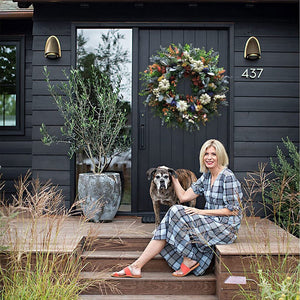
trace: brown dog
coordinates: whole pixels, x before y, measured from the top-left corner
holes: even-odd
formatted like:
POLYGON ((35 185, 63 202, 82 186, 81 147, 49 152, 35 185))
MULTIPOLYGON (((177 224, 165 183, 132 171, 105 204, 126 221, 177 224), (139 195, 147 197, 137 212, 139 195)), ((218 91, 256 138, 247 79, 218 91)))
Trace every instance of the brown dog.
MULTIPOLYGON (((150 189, 150 195, 152 199, 153 207, 155 215, 155 226, 157 227, 160 222, 160 204, 171 206, 180 203, 176 195, 172 182, 171 176, 175 176, 179 181, 182 187, 186 190, 190 187, 192 183, 196 181, 197 179, 195 175, 192 171, 184 169, 179 169, 175 170, 164 166, 160 166, 156 168, 150 168, 147 172, 148 179, 151 180, 150 189)), ((195 207, 196 203, 196 199, 189 202, 191 207, 195 207)))

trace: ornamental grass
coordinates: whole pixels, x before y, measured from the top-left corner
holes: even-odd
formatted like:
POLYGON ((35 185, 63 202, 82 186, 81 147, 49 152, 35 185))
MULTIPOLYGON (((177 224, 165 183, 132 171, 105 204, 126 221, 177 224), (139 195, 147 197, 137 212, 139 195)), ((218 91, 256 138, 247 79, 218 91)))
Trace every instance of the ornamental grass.
MULTIPOLYGON (((288 138, 283 141, 283 145, 288 149, 286 157, 278 146, 277 149, 277 159, 271 159, 271 167, 272 171, 266 172, 267 164, 258 164, 258 171, 249 174, 245 180, 244 196, 249 216, 255 216, 257 212, 253 205, 255 199, 260 198, 262 202, 262 209, 259 213, 263 213, 266 217, 285 230, 285 234, 280 234, 279 229, 274 241, 274 236, 269 236, 267 228, 263 229, 264 238, 262 241, 262 234, 256 235, 256 232, 251 231, 252 236, 249 236, 250 245, 253 245, 253 255, 250 261, 250 272, 245 270, 245 276, 255 283, 256 290, 250 291, 240 284, 240 290, 237 297, 242 295, 242 299, 251 300, 263 299, 276 300, 300 300, 300 266, 299 255, 295 255, 289 254, 287 249, 291 249, 296 240, 294 236, 299 237, 299 208, 300 204, 299 181, 299 154, 296 148, 288 138), (275 243, 278 247, 277 254, 271 253, 275 243), (263 248, 267 253, 262 254, 257 250, 257 246, 263 248)), ((246 225, 251 228, 248 223, 246 225)))
MULTIPOLYGON (((0 282, 1 286, 0 299, 7 300, 29 299, 36 300, 47 299, 51 300, 78 299, 80 294, 89 287, 95 285, 100 287, 107 284, 104 279, 90 280, 81 280, 81 273, 86 264, 80 255, 81 248, 67 251, 68 246, 79 242, 76 240, 72 241, 72 236, 62 236, 64 226, 68 226, 67 221, 74 212, 77 202, 67 212, 63 207, 63 198, 60 192, 48 182, 43 184, 37 179, 32 181, 28 172, 25 177, 20 179, 16 185, 17 193, 13 198, 13 203, 8 206, 2 203, 0 213, 0 223, 2 224, 0 236, 1 253, 0 260, 0 282)), ((83 218, 78 224, 78 232, 85 225, 83 218)), ((89 242, 92 236, 96 236, 95 232, 88 232, 89 242)))

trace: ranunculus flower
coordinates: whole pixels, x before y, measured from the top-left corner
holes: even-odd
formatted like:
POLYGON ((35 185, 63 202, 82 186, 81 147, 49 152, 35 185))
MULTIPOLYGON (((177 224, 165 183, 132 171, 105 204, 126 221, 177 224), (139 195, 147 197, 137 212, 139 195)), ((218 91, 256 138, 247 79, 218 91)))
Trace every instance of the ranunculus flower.
POLYGON ((165 79, 162 79, 159 83, 159 90, 163 92, 168 90, 170 87, 170 85, 169 80, 165 79))
POLYGON ((177 107, 178 111, 183 112, 187 110, 188 106, 187 102, 182 100, 181 100, 177 102, 177 107))
POLYGON ((192 68, 194 71, 199 73, 203 70, 204 66, 202 62, 203 61, 198 60, 200 61, 195 61, 194 59, 193 64, 193 68, 192 68))
POLYGON ((157 97, 158 97, 160 93, 159 88, 154 88, 153 90, 153 94, 157 97))
POLYGON ((215 95, 214 98, 216 100, 221 100, 226 99, 226 98, 225 94, 221 94, 223 95, 215 95))
POLYGON ((210 103, 211 99, 211 98, 206 92, 204 95, 203 93, 200 97, 200 100, 203 105, 210 103))

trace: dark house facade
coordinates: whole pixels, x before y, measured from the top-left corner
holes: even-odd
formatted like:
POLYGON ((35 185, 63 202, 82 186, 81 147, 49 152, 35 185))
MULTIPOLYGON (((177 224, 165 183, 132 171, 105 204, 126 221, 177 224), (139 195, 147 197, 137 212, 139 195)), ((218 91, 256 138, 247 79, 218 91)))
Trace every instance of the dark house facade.
POLYGON ((19 0, 19 7, 26 8, 33 4, 33 12, 0 14, 0 44, 13 45, 17 50, 17 69, 15 122, 11 124, 0 123, 0 163, 7 194, 14 191, 14 180, 31 169, 33 177, 38 177, 43 181, 50 180, 63 190, 66 207, 70 207, 76 195, 76 177, 75 162, 67 157, 67 145, 44 146, 41 141, 40 128, 44 122, 52 132, 58 132, 63 122, 49 94, 42 68, 47 65, 53 83, 65 80, 62 71, 76 65, 76 46, 79 29, 97 29, 102 28, 129 29, 131 33, 132 66, 132 81, 131 85, 132 101, 131 123, 132 127, 131 176, 131 208, 126 213, 143 215, 153 211, 148 191, 149 183, 145 174, 148 168, 159 165, 191 169, 199 176, 198 152, 203 142, 210 138, 217 138, 223 142, 230 156, 230 167, 241 180, 250 172, 257 170, 258 162, 265 162, 276 155, 276 146, 281 144, 282 138, 288 137, 297 144, 299 139, 299 1, 266 1, 262 0, 210 1, 107 1, 95 0, 87 2, 72 0, 53 1, 49 0, 19 0), (192 133, 162 127, 159 119, 153 118, 139 93, 141 86, 139 74, 144 71, 149 63, 149 57, 162 46, 166 46, 171 43, 192 44, 196 47, 217 50, 220 54, 220 63, 230 76, 229 105, 221 110, 222 116, 214 119, 198 132, 192 133), (53 34, 59 39, 61 47, 61 58, 51 60, 44 56, 45 42, 53 34), (252 36, 256 36, 261 48, 261 58, 254 60, 244 59, 245 42, 252 36))

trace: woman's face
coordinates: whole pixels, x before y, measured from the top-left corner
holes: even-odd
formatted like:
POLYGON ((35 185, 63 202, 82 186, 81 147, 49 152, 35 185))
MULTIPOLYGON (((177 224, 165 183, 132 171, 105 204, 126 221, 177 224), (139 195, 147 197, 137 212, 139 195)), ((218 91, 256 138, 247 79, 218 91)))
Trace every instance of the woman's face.
POLYGON ((217 156, 215 147, 211 146, 207 148, 204 155, 204 162, 207 168, 210 170, 218 167, 218 158, 217 156))

